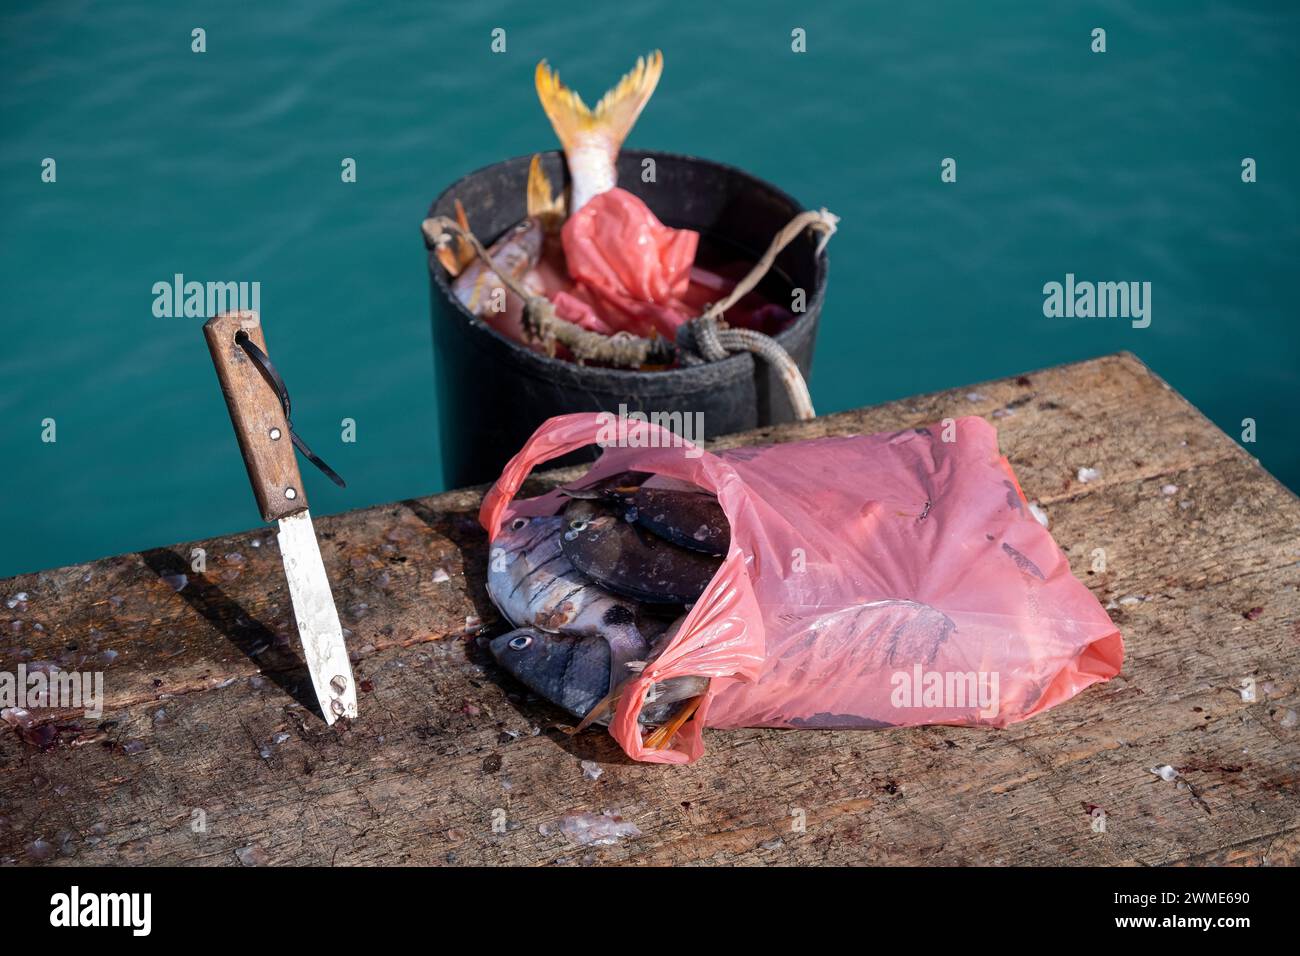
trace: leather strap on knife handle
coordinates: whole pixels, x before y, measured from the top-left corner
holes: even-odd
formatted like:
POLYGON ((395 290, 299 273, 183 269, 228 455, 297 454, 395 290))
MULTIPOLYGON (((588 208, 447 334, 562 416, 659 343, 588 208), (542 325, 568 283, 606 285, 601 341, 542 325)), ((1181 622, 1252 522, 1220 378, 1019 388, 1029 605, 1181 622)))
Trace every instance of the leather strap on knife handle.
POLYGON ((289 425, 278 395, 235 338, 241 329, 264 354, 268 351, 257 312, 246 311, 217 315, 204 324, 204 332, 263 520, 270 522, 305 510, 309 506, 296 459, 289 425))

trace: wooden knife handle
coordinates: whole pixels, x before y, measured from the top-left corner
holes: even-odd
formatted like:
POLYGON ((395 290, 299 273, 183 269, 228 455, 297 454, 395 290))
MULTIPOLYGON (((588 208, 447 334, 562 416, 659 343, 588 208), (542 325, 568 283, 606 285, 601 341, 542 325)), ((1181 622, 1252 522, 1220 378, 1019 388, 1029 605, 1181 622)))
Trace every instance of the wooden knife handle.
POLYGON ((258 314, 249 310, 214 316, 204 326, 204 332, 258 505, 264 520, 270 522, 304 510, 308 507, 287 420, 276 392, 236 340, 237 333, 242 330, 263 353, 268 353, 258 314))

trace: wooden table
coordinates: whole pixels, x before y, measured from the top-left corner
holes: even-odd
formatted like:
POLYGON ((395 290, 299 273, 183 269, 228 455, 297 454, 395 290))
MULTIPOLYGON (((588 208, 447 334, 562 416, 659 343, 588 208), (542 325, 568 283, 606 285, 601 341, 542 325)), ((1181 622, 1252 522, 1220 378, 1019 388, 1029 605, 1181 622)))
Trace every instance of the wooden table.
MULTIPOLYGON (((73 713, 25 729, 0 724, 0 861, 98 864, 697 863, 1101 864, 1295 863, 1300 855, 1300 693, 1300 502, 1235 443, 1131 355, 1123 354, 717 441, 717 447, 909 427, 967 413, 989 416, 1029 498, 1040 503, 1075 572, 1110 609, 1128 644, 1122 675, 1007 731, 939 727, 889 731, 708 731, 706 757, 688 768, 633 764, 601 730, 566 737, 562 712, 527 695, 494 667, 473 634, 500 625, 484 589, 485 537, 475 521, 482 489, 463 490, 317 520, 321 543, 362 688, 360 721, 328 728, 303 705, 311 686, 299 661, 274 535, 269 528, 0 581, 0 599, 28 598, 0 614, 0 671, 44 659, 106 672, 106 710, 98 721, 73 713), (577 845, 557 825, 566 816, 614 811, 641 831, 610 845, 577 845), (196 546, 207 551, 206 573, 189 568, 196 546), (1177 769, 1172 781, 1150 772, 1160 764, 1177 769), (1081 483, 1080 468, 1096 468, 1100 477, 1081 483), (603 771, 590 780, 583 760, 603 771)), ((557 479, 533 480, 531 494, 557 479)))

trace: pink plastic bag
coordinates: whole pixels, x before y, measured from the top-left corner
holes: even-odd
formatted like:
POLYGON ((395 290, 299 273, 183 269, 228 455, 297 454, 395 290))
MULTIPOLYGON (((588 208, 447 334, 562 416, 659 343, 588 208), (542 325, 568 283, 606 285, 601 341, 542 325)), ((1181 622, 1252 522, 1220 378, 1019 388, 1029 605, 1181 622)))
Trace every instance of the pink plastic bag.
POLYGON ((698 243, 698 233, 664 226, 641 200, 618 187, 596 196, 566 221, 561 234, 568 271, 577 286, 572 292, 561 292, 553 299, 559 317, 596 331, 626 330, 644 338, 656 333, 671 340, 678 325, 693 314, 681 298, 686 294, 698 243))
POLYGON ((1044 710, 1119 672, 1123 657, 1122 636, 1092 594, 1076 577, 1048 532, 1030 513, 1009 465, 999 453, 995 429, 978 416, 901 432, 704 452, 652 423, 633 421, 619 435, 609 414, 585 413, 556 417, 544 423, 508 465, 481 505, 480 522, 493 539, 505 519, 557 513, 565 501, 557 492, 513 503, 513 496, 534 466, 591 443, 608 446, 582 482, 633 469, 685 480, 715 494, 731 525, 731 546, 722 566, 667 648, 623 693, 609 730, 632 759, 653 762, 690 763, 703 753, 701 727, 874 727, 931 724, 1006 726, 1044 710), (651 682, 689 674, 714 677, 705 701, 667 750, 645 748, 636 718, 651 682))

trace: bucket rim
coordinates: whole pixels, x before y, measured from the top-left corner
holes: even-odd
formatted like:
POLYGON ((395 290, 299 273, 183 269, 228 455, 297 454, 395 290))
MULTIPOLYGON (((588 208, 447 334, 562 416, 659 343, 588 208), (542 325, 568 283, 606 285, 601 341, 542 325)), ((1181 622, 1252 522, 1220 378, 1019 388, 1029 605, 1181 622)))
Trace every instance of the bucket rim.
MULTIPOLYGON (((544 377, 552 377, 557 373, 590 377, 595 373, 608 380, 643 386, 662 382, 664 391, 675 391, 698 377, 700 386, 717 385, 716 375, 721 372, 733 380, 753 374, 755 361, 749 352, 735 353, 718 362, 653 371, 581 365, 539 353, 502 334, 468 311, 453 293, 446 272, 430 251, 427 257, 427 267, 438 292, 449 302, 471 333, 490 338, 506 346, 512 358, 522 369, 544 377)), ((748 180, 798 212, 806 208, 783 189, 733 164, 677 152, 628 148, 621 151, 619 158, 636 157, 682 161, 708 166, 748 180)), ((810 333, 819 318, 829 274, 829 257, 824 247, 814 260, 815 285, 806 308, 790 325, 775 336, 776 341, 786 347, 810 333)), ((564 164, 564 153, 560 148, 517 155, 482 166, 462 175, 443 189, 431 203, 426 216, 431 216, 446 197, 473 179, 505 165, 529 163, 534 155, 557 158, 564 164)))

